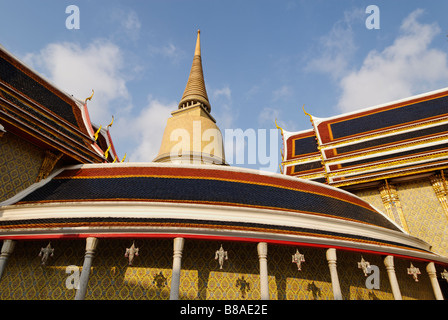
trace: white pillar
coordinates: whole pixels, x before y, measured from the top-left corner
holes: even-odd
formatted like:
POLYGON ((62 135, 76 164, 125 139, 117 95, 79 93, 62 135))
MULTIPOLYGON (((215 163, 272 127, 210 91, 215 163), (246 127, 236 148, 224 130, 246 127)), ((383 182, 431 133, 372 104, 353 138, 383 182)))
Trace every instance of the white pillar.
POLYGON ((334 300, 342 300, 342 295, 339 281, 338 276, 336 264, 337 258, 336 253, 336 249, 332 248, 329 248, 326 252, 326 257, 327 259, 330 272, 334 297, 334 300))
POLYGON ((258 243, 257 248, 259 258, 260 270, 260 290, 261 300, 270 300, 269 291, 268 271, 267 264, 267 258, 268 248, 267 243, 263 242, 259 242, 261 243, 258 243))
POLYGON ((437 279, 436 269, 435 266, 433 262, 431 262, 427 264, 426 270, 429 276, 430 280, 434 293, 436 300, 444 300, 443 295, 441 291, 440 286, 437 279))
POLYGON ((395 300, 402 300, 402 298, 395 271, 394 267, 394 263, 393 256, 386 256, 384 260, 384 264, 385 264, 389 279, 393 295, 395 300))
POLYGON ((172 275, 170 293, 170 300, 178 300, 179 298, 180 275, 181 269, 181 262, 182 254, 184 243, 184 238, 175 238, 173 244, 173 262, 172 275))
POLYGON ((15 246, 15 241, 11 240, 4 240, 3 243, 1 250, 0 257, 0 280, 6 267, 7 261, 10 255, 13 251, 15 246))
POLYGON ((87 290, 87 286, 91 269, 92 262, 97 245, 99 239, 92 237, 86 238, 86 250, 85 257, 81 274, 79 282, 79 288, 76 293, 75 300, 84 300, 87 290))

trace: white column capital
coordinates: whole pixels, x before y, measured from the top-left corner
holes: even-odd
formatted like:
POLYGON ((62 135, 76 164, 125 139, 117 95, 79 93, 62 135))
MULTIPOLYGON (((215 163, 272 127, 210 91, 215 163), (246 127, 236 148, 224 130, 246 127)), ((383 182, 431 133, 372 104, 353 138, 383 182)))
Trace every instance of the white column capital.
POLYGON ((336 249, 334 248, 329 248, 328 250, 327 248, 326 255, 327 261, 332 262, 332 261, 336 261, 337 260, 336 249))
POLYGON ((260 258, 262 257, 266 258, 268 253, 268 246, 266 242, 260 242, 259 244, 258 242, 257 248, 258 254, 260 258))
POLYGON ((394 269, 394 257, 389 255, 384 258, 384 263, 386 267, 390 269, 390 268, 394 269))
POLYGON ((429 275, 435 275, 436 277, 436 271, 435 264, 433 262, 429 262, 426 267, 426 270, 429 275))
POLYGON ((185 241, 184 238, 175 238, 173 242, 173 249, 174 253, 182 253, 185 241))
POLYGON ((14 249, 15 245, 15 241, 7 239, 8 240, 4 240, 3 243, 1 250, 0 257, 0 280, 2 276, 6 266, 6 263, 14 249))
POLYGON ((86 239, 86 253, 94 253, 94 252, 96 249, 98 242, 98 238, 93 237, 89 237, 87 238, 86 239))
POLYGON ((1 256, 9 256, 13 251, 15 246, 15 242, 16 241, 12 240, 7 239, 9 240, 4 240, 3 243, 1 250, 1 256))

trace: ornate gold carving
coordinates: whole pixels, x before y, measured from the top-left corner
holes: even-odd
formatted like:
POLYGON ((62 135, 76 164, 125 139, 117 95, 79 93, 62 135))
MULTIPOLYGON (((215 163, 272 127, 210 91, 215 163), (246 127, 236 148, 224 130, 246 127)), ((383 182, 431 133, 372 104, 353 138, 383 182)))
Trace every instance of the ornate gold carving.
POLYGON ((48 150, 47 149, 44 153, 44 159, 41 166, 40 170, 35 181, 36 182, 38 182, 48 177, 48 176, 53 170, 56 164, 61 158, 63 155, 63 153, 55 154, 48 150))
POLYGON ((431 184, 438 199, 441 204, 442 207, 447 218, 448 218, 448 202, 447 195, 448 189, 446 180, 444 175, 444 171, 442 170, 441 169, 441 174, 436 174, 430 177, 431 184))
POLYGON ((393 184, 389 184, 387 180, 385 180, 385 183, 380 186, 379 189, 380 193, 386 212, 390 219, 391 219, 400 225, 405 231, 409 233, 409 230, 406 222, 398 195, 396 188, 393 184))

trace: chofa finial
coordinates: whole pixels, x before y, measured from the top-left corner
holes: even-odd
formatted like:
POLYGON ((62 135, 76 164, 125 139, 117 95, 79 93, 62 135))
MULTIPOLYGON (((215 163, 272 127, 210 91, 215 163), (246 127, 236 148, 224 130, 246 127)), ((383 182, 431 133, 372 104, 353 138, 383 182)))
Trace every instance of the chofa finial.
POLYGON ((94 94, 94 90, 92 88, 92 92, 91 96, 85 99, 85 105, 89 99, 90 100, 91 100, 94 94))
POLYGON ((306 112, 304 107, 305 105, 304 103, 302 107, 304 114, 305 112, 305 115, 309 116, 311 121, 313 120, 312 117, 312 115, 306 112))

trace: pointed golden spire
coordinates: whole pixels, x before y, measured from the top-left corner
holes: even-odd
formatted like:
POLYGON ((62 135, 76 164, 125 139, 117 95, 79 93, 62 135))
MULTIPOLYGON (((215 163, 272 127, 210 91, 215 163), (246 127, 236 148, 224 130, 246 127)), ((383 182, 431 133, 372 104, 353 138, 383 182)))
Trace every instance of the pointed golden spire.
POLYGON ((200 38, 200 30, 198 30, 195 51, 192 65, 188 81, 181 100, 179 104, 179 109, 187 107, 193 104, 200 103, 204 106, 207 111, 210 112, 211 108, 208 100, 203 73, 201 57, 200 38))
POLYGON ((197 39, 196 44, 195 51, 194 55, 197 56, 195 55, 201 56, 200 39, 200 30, 198 30, 197 35, 197 39))

